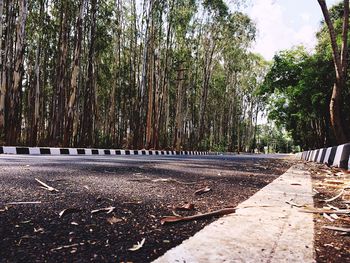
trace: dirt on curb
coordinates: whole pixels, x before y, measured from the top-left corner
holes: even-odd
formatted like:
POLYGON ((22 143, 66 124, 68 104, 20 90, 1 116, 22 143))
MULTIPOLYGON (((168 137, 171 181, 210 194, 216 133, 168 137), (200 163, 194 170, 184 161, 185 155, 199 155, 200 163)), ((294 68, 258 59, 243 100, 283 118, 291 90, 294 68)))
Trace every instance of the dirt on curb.
POLYGON ((115 161, 106 162, 104 158, 100 163, 91 163, 78 159, 74 162, 44 162, 36 163, 0 159, 0 262, 150 262, 193 235, 205 226, 217 219, 217 217, 165 225, 161 225, 160 220, 163 216, 173 215, 174 206, 182 206, 187 203, 194 205, 194 209, 189 211, 174 210, 179 215, 190 215, 209 212, 228 207, 235 207, 290 168, 291 162, 280 159, 258 159, 242 158, 238 160, 231 158, 209 157, 205 160, 196 159, 180 160, 164 159, 145 162, 137 160, 128 163, 115 161), (8 204, 15 201, 34 201, 40 203, 26 204, 8 204), (195 195, 195 191, 209 186, 210 191, 195 195), (35 179, 47 184, 51 189, 42 184, 35 179), (110 208, 105 210, 92 212, 102 208, 110 208))
POLYGON ((314 207, 325 211, 325 213, 314 213, 315 231, 315 253, 317 262, 334 262, 338 263, 350 262, 350 213, 341 214, 341 213, 337 214, 337 211, 350 211, 350 174, 348 171, 340 169, 328 167, 327 165, 311 163, 307 163, 308 169, 311 174, 312 178, 314 198, 314 207), (330 212, 334 210, 334 214, 330 212))

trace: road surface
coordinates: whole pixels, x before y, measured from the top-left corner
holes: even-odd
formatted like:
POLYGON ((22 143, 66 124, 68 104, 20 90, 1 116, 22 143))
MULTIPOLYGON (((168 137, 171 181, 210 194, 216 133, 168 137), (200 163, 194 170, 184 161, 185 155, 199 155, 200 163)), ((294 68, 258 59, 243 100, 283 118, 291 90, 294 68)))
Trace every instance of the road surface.
POLYGON ((218 218, 213 218, 169 225, 160 225, 160 219, 165 216, 173 215, 174 207, 183 205, 187 203, 194 204, 195 211, 174 211, 178 214, 189 215, 207 212, 229 207, 234 207, 274 180, 291 166, 292 161, 282 155, 269 155, 173 156, 42 156, 0 155, 0 258, 6 262, 32 262, 37 261, 60 262, 64 261, 85 262, 150 262, 193 235, 205 226, 218 218), (194 195, 195 190, 208 187, 212 190, 201 195, 194 195), (128 250, 145 238, 143 247, 135 251, 128 250), (110 211, 91 212, 95 210, 111 207, 110 211), (70 209, 60 217, 59 214, 65 209, 70 209), (43 186, 40 182, 47 184, 49 188, 43 186))

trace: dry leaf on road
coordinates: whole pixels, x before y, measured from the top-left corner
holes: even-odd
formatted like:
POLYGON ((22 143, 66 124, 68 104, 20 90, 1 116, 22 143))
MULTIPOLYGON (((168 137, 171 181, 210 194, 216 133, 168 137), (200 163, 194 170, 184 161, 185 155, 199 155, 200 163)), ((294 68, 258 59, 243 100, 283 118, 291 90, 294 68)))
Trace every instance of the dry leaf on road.
POLYGON ((66 215, 69 214, 79 212, 81 211, 81 209, 75 208, 69 208, 62 210, 59 214, 59 218, 61 218, 66 215))
POLYGON ((132 246, 134 247, 127 249, 130 251, 136 251, 143 247, 143 246, 145 242, 145 238, 144 238, 140 241, 142 242, 136 242, 138 243, 132 246))
POLYGON ((75 243, 74 244, 66 245, 58 247, 51 249, 52 252, 60 250, 67 248, 77 247, 78 246, 82 244, 75 243))
POLYGON ((327 213, 332 214, 330 213, 337 214, 350 214, 350 210, 346 209, 341 209, 334 211, 336 210, 326 209, 310 208, 305 208, 298 211, 308 213, 313 213, 320 214, 327 213))
POLYGON ((104 208, 93 210, 92 209, 91 214, 94 214, 102 212, 107 212, 107 214, 108 214, 114 211, 115 207, 111 207, 113 206, 105 208, 104 208))
POLYGON ((350 228, 341 227, 329 226, 323 226, 322 228, 328 229, 331 230, 343 232, 350 233, 350 228))
POLYGON ((203 194, 212 190, 213 189, 209 188, 209 186, 207 186, 205 187, 195 191, 195 195, 199 195, 203 194))

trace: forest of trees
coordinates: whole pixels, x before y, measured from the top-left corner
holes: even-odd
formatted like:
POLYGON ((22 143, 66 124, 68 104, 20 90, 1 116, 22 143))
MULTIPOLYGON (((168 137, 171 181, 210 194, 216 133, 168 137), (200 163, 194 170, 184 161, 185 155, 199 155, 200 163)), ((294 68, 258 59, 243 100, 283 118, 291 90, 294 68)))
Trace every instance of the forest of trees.
POLYGON ((302 47, 281 51, 276 55, 271 63, 250 51, 256 36, 256 25, 247 15, 239 11, 246 0, 234 1, 229 8, 225 0, 0 0, 0 145, 103 147, 108 148, 240 151, 262 150, 276 141, 274 149, 280 151, 289 151, 298 144, 303 149, 318 148, 350 141, 350 99, 348 57, 349 0, 345 0, 329 9, 324 0, 317 0, 325 18, 320 24, 315 51, 311 53, 302 47), (271 124, 257 125, 262 112, 268 113, 271 124))
POLYGON ((348 60, 349 10, 349 0, 345 0, 328 9, 325 0, 317 0, 324 14, 325 20, 321 22, 320 29, 317 34, 317 46, 312 54, 301 46, 279 52, 274 58, 272 65, 258 94, 269 104, 269 116, 278 125, 285 128, 290 132, 295 144, 299 145, 304 149, 315 149, 350 142, 350 97, 348 60))
POLYGON ((0 0, 0 145, 105 147, 112 148, 197 149, 201 150, 218 149, 227 151, 250 150, 255 148, 258 113, 264 108, 262 97, 256 95, 269 66, 260 55, 252 54, 249 49, 254 40, 256 32, 255 25, 248 16, 238 11, 238 5, 245 1, 235 1, 229 9, 224 0, 142 0, 0 0))

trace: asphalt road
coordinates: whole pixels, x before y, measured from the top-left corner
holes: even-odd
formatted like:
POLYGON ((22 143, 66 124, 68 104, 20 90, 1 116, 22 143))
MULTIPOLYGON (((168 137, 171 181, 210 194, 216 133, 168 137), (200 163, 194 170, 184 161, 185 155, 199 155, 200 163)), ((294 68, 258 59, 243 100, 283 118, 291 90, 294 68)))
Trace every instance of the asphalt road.
POLYGON ((160 220, 163 216, 172 215, 175 207, 189 203, 194 204, 195 211, 176 211, 177 214, 190 215, 236 206, 276 178, 290 167, 292 161, 282 155, 222 156, 81 156, 40 156, 0 155, 0 262, 150 262, 197 232, 216 218, 166 225, 161 225, 160 220), (194 191, 208 186, 212 190, 201 195, 195 195, 194 191), (128 250, 145 238, 143 247, 135 251, 128 250), (114 207, 110 213, 103 211, 92 213, 96 209, 114 207), (41 185, 36 179, 55 189, 51 191, 41 185), (31 204, 8 204, 14 202, 38 202, 31 204), (59 213, 65 209, 70 209, 61 218, 59 213))

